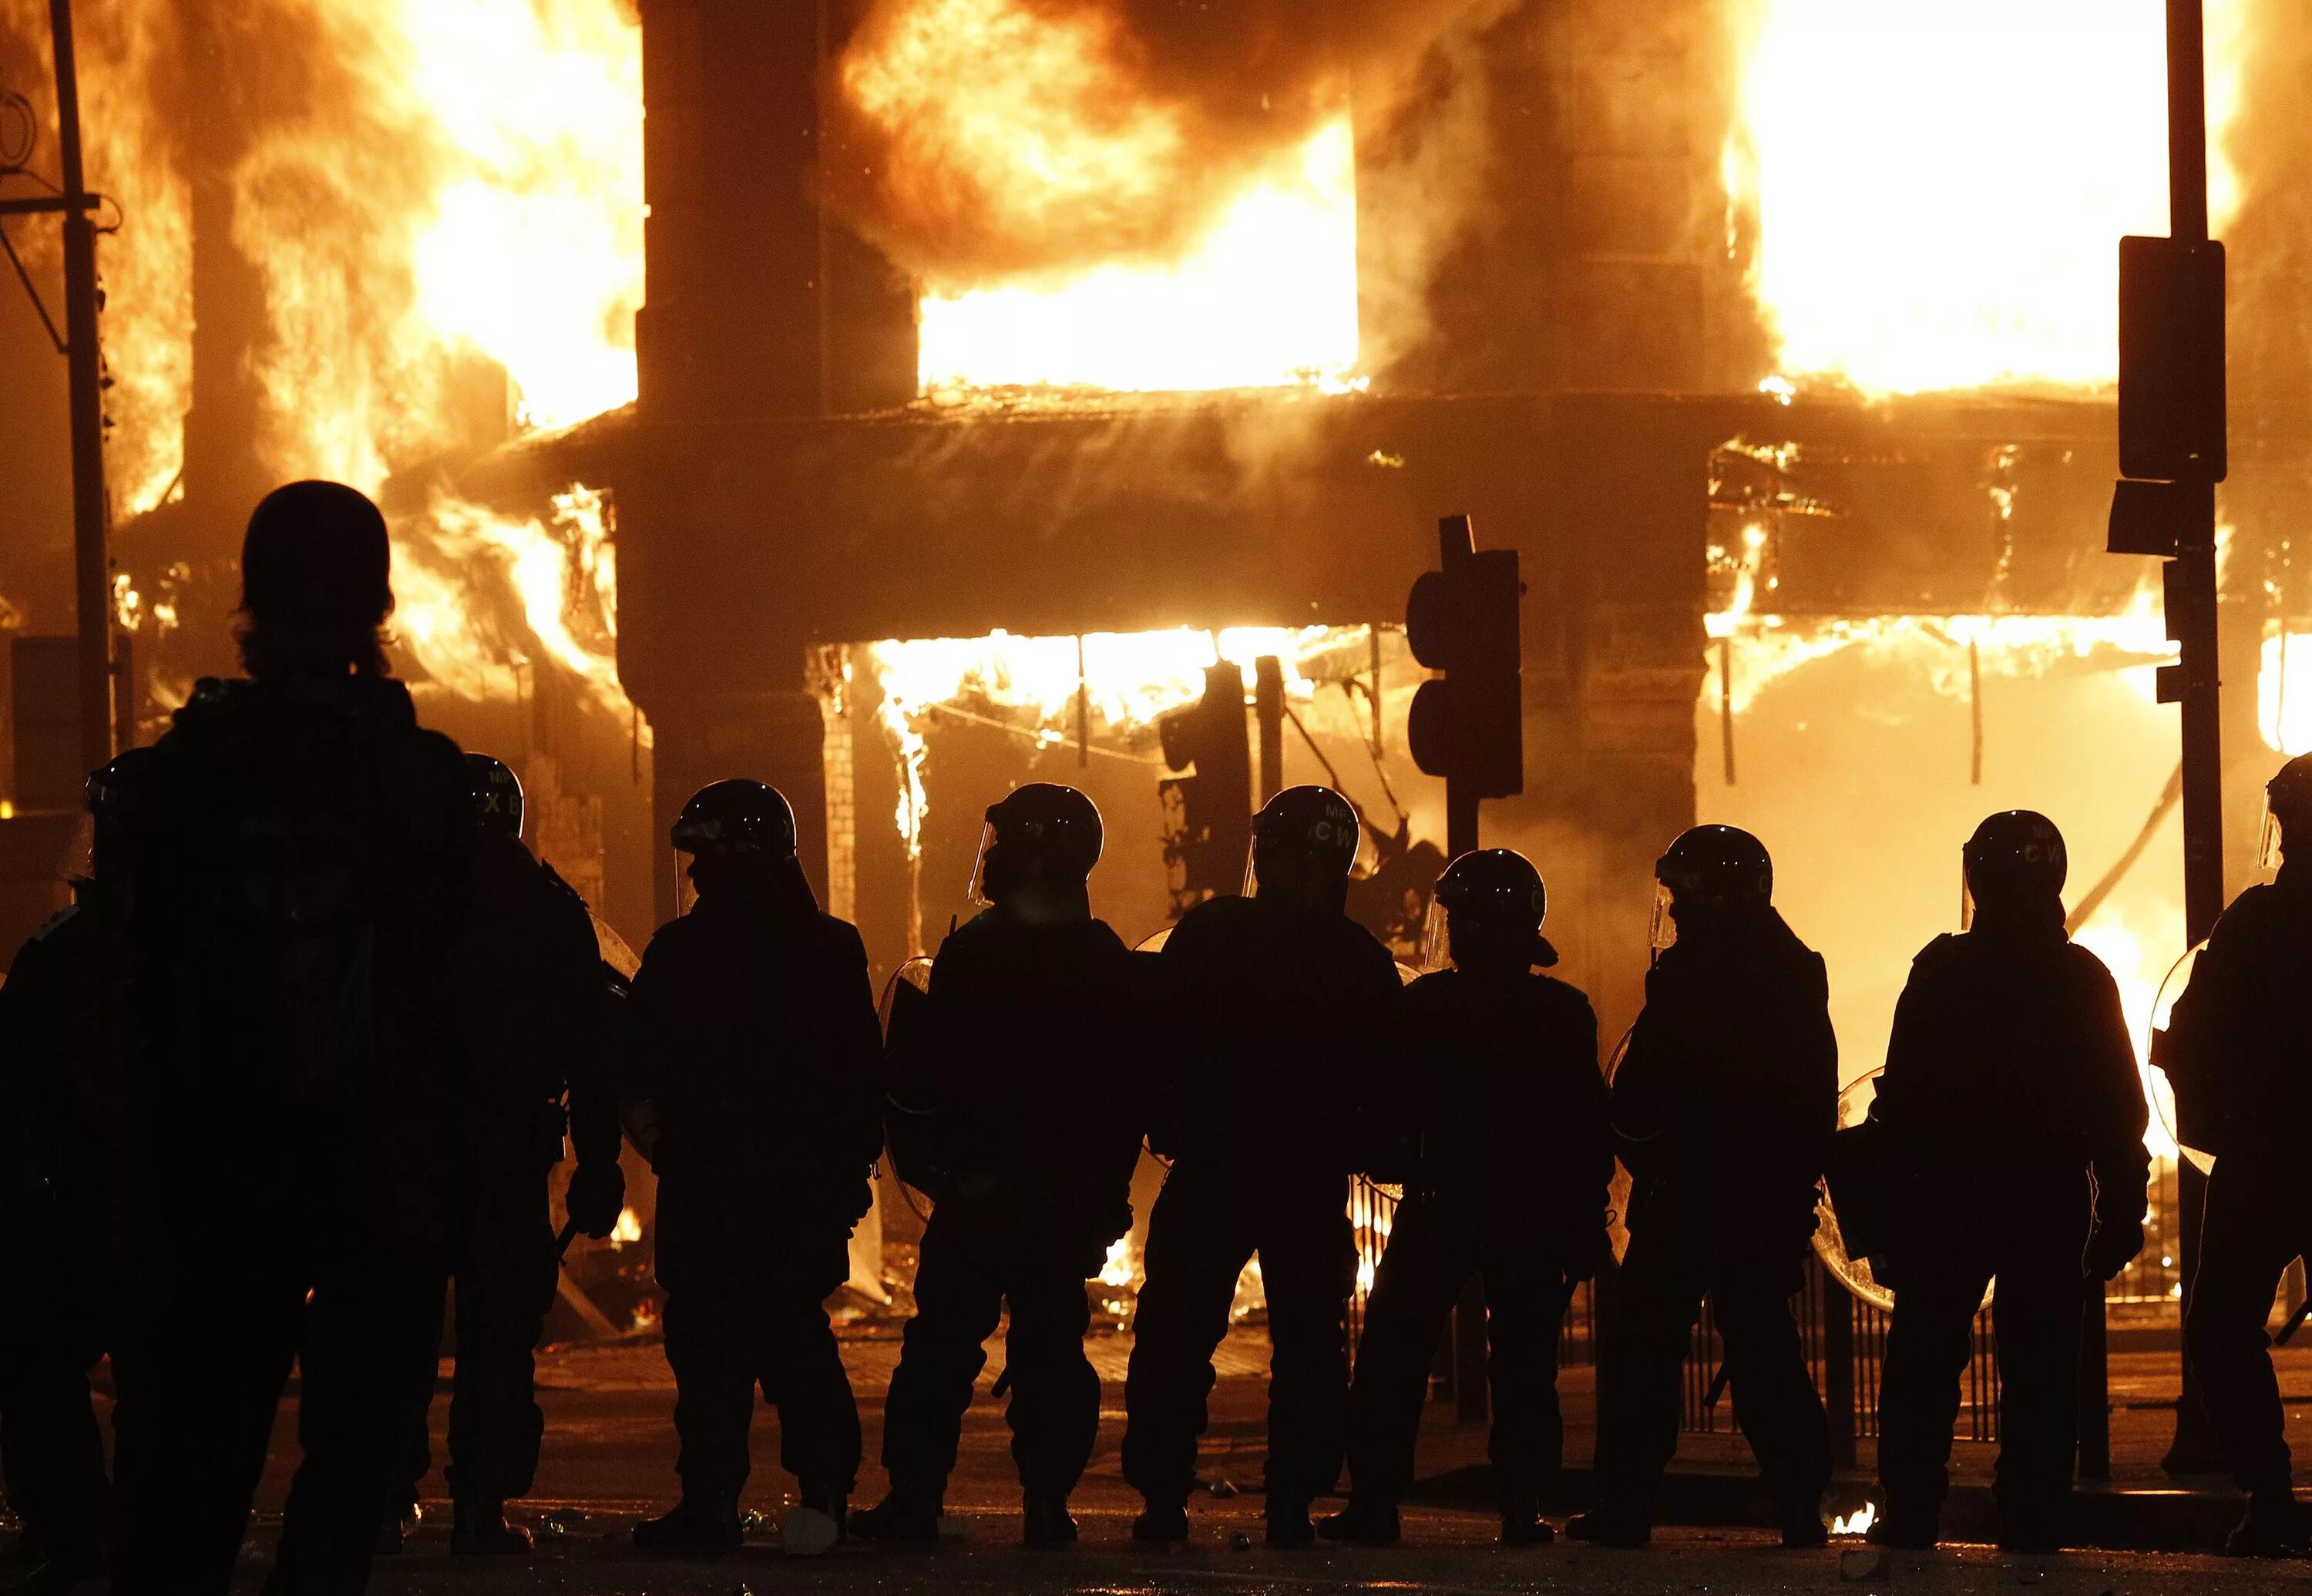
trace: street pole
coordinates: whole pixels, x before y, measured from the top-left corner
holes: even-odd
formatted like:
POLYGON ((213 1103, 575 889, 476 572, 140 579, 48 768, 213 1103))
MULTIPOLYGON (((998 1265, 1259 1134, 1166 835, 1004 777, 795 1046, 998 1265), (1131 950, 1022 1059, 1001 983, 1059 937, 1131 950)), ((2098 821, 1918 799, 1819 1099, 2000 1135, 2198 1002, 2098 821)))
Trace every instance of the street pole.
MULTIPOLYGON (((2213 481, 2193 484, 2190 514, 2182 525, 2176 557, 2168 574, 2170 589, 2182 602, 2168 605, 2179 649, 2186 943, 2194 946, 2209 935, 2224 908, 2222 767, 2217 628, 2218 595, 2213 481)), ((2203 245, 2209 241, 2203 0, 2166 0, 2171 239, 2203 245)), ((2162 1465, 2171 1476, 2222 1469, 2224 1458, 2209 1422, 2197 1377, 2185 1357, 2175 1437, 2162 1465)), ((2185 1159, 2178 1166, 2179 1258, 2184 1286, 2182 1311, 2188 1313, 2197 1265, 2207 1179, 2185 1159)))
POLYGON ((114 754, 110 670, 111 596, 107 538, 93 200, 86 191, 70 0, 49 0, 63 181, 63 245, 73 477, 76 624, 82 764, 92 772, 109 762, 114 754))

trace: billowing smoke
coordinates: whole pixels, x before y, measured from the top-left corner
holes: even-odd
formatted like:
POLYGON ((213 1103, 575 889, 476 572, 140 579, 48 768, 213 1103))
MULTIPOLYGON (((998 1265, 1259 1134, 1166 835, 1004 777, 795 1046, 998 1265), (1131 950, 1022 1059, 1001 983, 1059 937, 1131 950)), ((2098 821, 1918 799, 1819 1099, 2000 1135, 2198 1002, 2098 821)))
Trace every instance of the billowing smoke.
POLYGON ((840 101, 829 197, 897 261, 941 291, 1126 259, 1165 260, 1194 245, 1226 204, 1253 181, 1283 173, 1312 133, 1347 111, 1353 92, 1361 112, 1386 107, 1434 42, 1458 24, 1505 9, 1502 0, 873 0, 835 69, 840 101))

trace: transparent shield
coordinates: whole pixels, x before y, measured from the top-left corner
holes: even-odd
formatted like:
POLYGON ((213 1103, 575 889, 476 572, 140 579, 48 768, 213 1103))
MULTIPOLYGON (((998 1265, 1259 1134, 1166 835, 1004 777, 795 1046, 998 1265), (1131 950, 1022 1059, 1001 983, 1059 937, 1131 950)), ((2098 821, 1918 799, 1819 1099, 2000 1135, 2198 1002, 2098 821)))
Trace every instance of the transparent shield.
MULTIPOLYGON (((1885 1312, 1894 1306, 1894 1291, 1878 1278, 1870 1258, 1849 1255, 1826 1183, 1817 1190, 1817 1225, 1814 1239, 1816 1253, 1826 1270, 1855 1298, 1885 1312)), ((1860 1126, 1868 1118, 1882 1071, 1875 1070, 1847 1084, 1837 1100, 1837 1127, 1842 1132, 1860 1126)), ((1995 1282, 1984 1293, 1983 1306, 1989 1306, 1995 1294, 1995 1282)))
POLYGON ((638 972, 641 961, 620 934, 602 918, 589 910, 600 959, 629 981, 638 972))
POLYGON ((927 995, 933 960, 925 956, 916 956, 903 962, 887 982, 879 1003, 879 1014, 888 1046, 891 1041, 895 1016, 912 1009, 917 1001, 927 995), (911 989, 903 993, 902 987, 911 989))
POLYGON ((2195 944, 2180 956, 2163 978, 2149 1016, 2143 1057, 2153 1062, 2146 1073, 2146 1087, 2152 1111, 2167 1142, 2204 1175, 2212 1171, 2215 1159, 2205 1152, 2182 1144, 2173 1089, 2159 1063, 2162 1051, 2161 1042, 2170 1021, 2175 1004, 2188 986, 2205 942, 2195 944))
POLYGON ((982 908, 992 907, 994 901, 986 893, 986 873, 988 858, 995 838, 995 828, 992 820, 985 823, 975 858, 975 863, 967 894, 968 900, 982 908))
POLYGON ((1671 912, 1671 893, 1667 886, 1658 882, 1650 931, 1650 948, 1652 955, 1656 957, 1675 944, 1677 938, 1676 920, 1671 912))
MULTIPOLYGON (((1607 1232, 1613 1253, 1617 1264, 1625 1255, 1629 1239, 1626 1216, 1633 1183, 1627 1167, 1617 1157, 1608 1193, 1607 1232)), ((1626 1029, 1601 1062, 1601 1072, 1610 1087, 1630 1048, 1634 1030, 1634 1024, 1626 1029)), ((1643 1141, 1651 1137, 1630 1137, 1617 1127, 1615 1135, 1625 1140, 1643 1141)))

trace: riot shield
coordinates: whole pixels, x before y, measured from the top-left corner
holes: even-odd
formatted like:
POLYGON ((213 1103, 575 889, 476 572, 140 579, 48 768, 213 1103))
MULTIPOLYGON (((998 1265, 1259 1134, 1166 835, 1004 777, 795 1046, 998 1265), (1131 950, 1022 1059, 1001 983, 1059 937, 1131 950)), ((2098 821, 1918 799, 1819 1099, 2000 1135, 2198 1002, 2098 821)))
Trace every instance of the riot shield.
POLYGON ((937 1153, 935 1132, 936 1105, 924 1100, 908 1079, 908 1048, 924 1013, 933 960, 920 955, 903 963, 887 983, 878 1008, 884 1032, 887 1074, 885 1088, 887 1144, 895 1175, 907 1187, 935 1201, 946 1178, 937 1153))
POLYGON ((2173 1073, 2182 1062, 2174 1056, 2168 1028, 2175 1004, 2188 987, 2199 956, 2207 944, 2203 941, 2185 951, 2162 980, 2150 1012, 2143 1056, 2151 1067, 2145 1082, 2152 1109, 2170 1142, 2204 1175, 2212 1172, 2215 1157, 2186 1140, 2186 1134, 2212 1141, 2212 1127, 2203 1122, 2213 1115, 2196 1102, 2191 1085, 2185 1086, 2185 1103, 2179 1106, 2173 1073))

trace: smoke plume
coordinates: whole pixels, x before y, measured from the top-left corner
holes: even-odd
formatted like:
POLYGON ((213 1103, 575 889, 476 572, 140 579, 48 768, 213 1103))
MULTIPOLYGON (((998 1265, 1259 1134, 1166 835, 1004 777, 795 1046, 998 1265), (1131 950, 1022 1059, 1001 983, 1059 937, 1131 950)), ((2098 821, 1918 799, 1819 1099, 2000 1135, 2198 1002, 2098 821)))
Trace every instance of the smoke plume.
POLYGON ((1198 240, 1222 208, 1252 181, 1281 175, 1315 129, 1346 112, 1353 88, 1360 111, 1386 107, 1434 40, 1474 14, 1502 10, 1502 0, 873 0, 838 62, 829 197, 860 231, 935 288, 949 292, 997 278, 1064 273, 1098 261, 1174 259, 1198 240))

